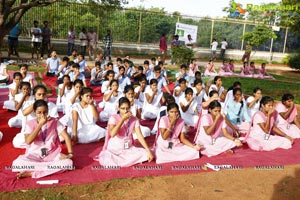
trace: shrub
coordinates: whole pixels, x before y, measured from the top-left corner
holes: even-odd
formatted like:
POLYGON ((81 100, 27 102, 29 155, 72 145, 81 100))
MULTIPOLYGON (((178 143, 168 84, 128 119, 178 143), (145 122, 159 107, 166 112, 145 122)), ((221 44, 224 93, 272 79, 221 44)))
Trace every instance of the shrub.
POLYGON ((291 57, 289 56, 285 56, 287 57, 284 57, 282 61, 284 64, 288 64, 291 57))
POLYGON ((194 56, 194 54, 193 50, 188 48, 185 46, 181 46, 179 47, 173 47, 171 50, 173 55, 173 59, 176 64, 189 64, 191 60, 194 56))
POLYGON ((296 54, 298 55, 291 56, 288 62, 288 65, 293 69, 300 70, 300 54, 296 54))

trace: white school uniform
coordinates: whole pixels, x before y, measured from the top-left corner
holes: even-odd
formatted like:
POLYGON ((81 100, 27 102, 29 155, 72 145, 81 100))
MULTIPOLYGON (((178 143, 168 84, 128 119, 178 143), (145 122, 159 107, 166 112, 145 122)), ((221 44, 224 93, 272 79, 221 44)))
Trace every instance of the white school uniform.
MULTIPOLYGON (((105 136, 105 129, 102 128, 96 124, 96 120, 94 118, 92 114, 92 106, 90 105, 89 104, 87 108, 82 108, 82 107, 79 102, 73 104, 72 108, 72 112, 75 111, 78 113, 77 129, 77 133, 78 143, 89 143, 94 142, 99 140, 105 136)), ((72 117, 70 117, 68 123, 67 132, 68 132, 71 137, 72 135, 72 130, 73 122, 72 117)))
MULTIPOLYGON (((156 118, 158 113, 159 113, 159 109, 161 105, 160 102, 161 99, 163 95, 164 94, 160 91, 159 90, 153 99, 153 100, 151 104, 147 102, 146 96, 144 96, 144 102, 142 110, 142 119, 154 119, 156 118)), ((153 94, 153 92, 151 88, 149 86, 146 90, 144 95, 148 94, 148 95, 152 96, 153 94)))
MULTIPOLYGON (((110 101, 105 101, 103 98, 103 102, 100 102, 99 105, 100 108, 103 108, 103 112, 102 110, 99 115, 100 119, 100 121, 105 122, 107 122, 109 118, 112 114, 116 114, 118 110, 118 102, 121 97, 123 97, 123 93, 119 91, 118 92, 117 96, 112 95, 109 100, 110 101)), ((108 94, 110 92, 109 90, 105 92, 104 95, 108 94)))
POLYGON ((179 108, 181 115, 181 117, 184 121, 187 126, 191 126, 194 127, 198 121, 199 117, 196 113, 195 115, 195 111, 197 108, 197 103, 194 98, 187 111, 183 112, 180 105, 181 102, 185 107, 188 103, 185 97, 184 96, 179 99, 179 108))

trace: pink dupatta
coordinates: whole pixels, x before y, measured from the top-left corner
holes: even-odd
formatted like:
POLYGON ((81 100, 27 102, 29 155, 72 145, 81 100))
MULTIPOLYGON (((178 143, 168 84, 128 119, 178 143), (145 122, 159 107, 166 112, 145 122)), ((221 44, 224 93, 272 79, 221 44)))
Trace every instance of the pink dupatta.
MULTIPOLYGON (((128 119, 126 123, 126 124, 129 123, 130 123, 129 129, 129 133, 128 135, 131 139, 133 143, 132 132, 132 131, 134 127, 132 127, 136 124, 133 122, 135 122, 134 118, 136 117, 132 117, 128 119)), ((108 128, 107 127, 106 133, 105 140, 102 150, 106 150, 107 149, 108 141, 110 140, 111 136, 110 136, 108 128)), ((115 115, 110 116, 115 118, 115 120, 119 120, 115 117, 119 116, 117 114, 115 115)), ((125 125, 123 124, 120 129, 125 125)))
MULTIPOLYGON (((198 125, 197 127, 197 131, 195 135, 194 142, 196 142, 196 140, 200 132, 201 126, 201 120, 200 118, 205 117, 203 116, 208 116, 209 124, 212 124, 213 122, 213 120, 210 114, 206 114, 201 117, 200 116, 199 119, 197 125, 198 125)), ((216 126, 218 127, 215 129, 215 133, 214 133, 210 135, 212 138, 213 139, 217 139, 215 138, 219 137, 222 126, 221 125, 224 119, 222 116, 221 120, 220 118, 216 126)))
MULTIPOLYGON (((288 118, 285 120, 289 123, 292 123, 294 120, 297 114, 297 110, 295 106, 294 107, 288 118)), ((280 107, 279 106, 283 108, 282 111, 284 108, 284 112, 287 112, 288 109, 281 103, 280 103, 276 106, 280 107)))
MULTIPOLYGON (((251 122, 251 127, 250 125, 249 129, 246 134, 244 141, 248 141, 247 140, 250 134, 251 129, 253 125, 254 120, 257 115, 260 115, 261 117, 265 117, 261 111, 257 111, 253 116, 251 122)), ((277 113, 276 111, 272 114, 271 118, 272 117, 270 122, 270 126, 269 133, 270 133, 275 121, 276 121, 276 117, 277 113)))
MULTIPOLYGON (((179 136, 180 133, 184 126, 184 121, 182 120, 184 119, 178 118, 174 126, 176 127, 177 126, 181 126, 181 127, 177 129, 175 127, 174 131, 173 136, 174 139, 174 136, 179 136)), ((159 120, 157 124, 157 132, 154 143, 153 142, 153 147, 151 148, 155 149, 158 137, 159 137, 160 133, 160 129, 159 127, 161 118, 165 117, 169 117, 167 116, 167 115, 160 118, 159 119, 159 120)))

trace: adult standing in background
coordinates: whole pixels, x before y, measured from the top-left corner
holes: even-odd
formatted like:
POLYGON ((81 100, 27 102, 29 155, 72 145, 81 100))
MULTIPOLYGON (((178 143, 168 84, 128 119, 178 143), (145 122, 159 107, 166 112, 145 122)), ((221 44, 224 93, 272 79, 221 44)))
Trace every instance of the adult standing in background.
POLYGON ((104 46, 104 61, 106 60, 106 56, 110 57, 109 58, 110 63, 111 61, 111 51, 113 39, 111 35, 111 31, 109 30, 107 30, 107 34, 108 35, 104 36, 103 40, 104 46))
POLYGON ((225 37, 221 43, 221 52, 220 56, 221 60, 224 60, 225 56, 225 52, 228 45, 227 40, 226 42, 226 38, 225 37))
POLYGON ((72 56, 71 55, 75 45, 75 36, 74 27, 75 26, 71 25, 68 32, 68 56, 72 56))
POLYGON ((83 27, 81 32, 79 33, 80 45, 80 52, 84 57, 86 53, 86 48, 88 44, 88 40, 86 32, 86 29, 83 27))
POLYGON ((48 21, 45 21, 43 22, 44 26, 41 30, 42 30, 42 45, 41 54, 41 58, 42 60, 45 52, 46 50, 47 52, 47 57, 50 57, 51 43, 51 39, 52 33, 49 27, 48 26, 48 21))
POLYGON ((188 47, 190 49, 192 49, 194 46, 194 41, 189 33, 187 36, 187 40, 185 44, 187 48, 188 47))
POLYGON ((248 64, 249 64, 251 52, 252 50, 252 45, 248 42, 246 46, 246 48, 244 54, 242 58, 242 59, 243 64, 245 61, 245 59, 248 64))
POLYGON ((88 33, 87 34, 88 42, 88 46, 89 58, 92 62, 93 58, 92 57, 96 58, 94 50, 97 49, 98 37, 97 33, 93 30, 95 29, 91 27, 88 33))
POLYGON ((218 43, 216 39, 213 39, 213 42, 211 44, 212 58, 212 60, 216 60, 216 54, 218 43))
POLYGON ((40 49, 41 45, 42 37, 41 39, 42 35, 42 31, 38 26, 38 21, 35 20, 34 23, 34 27, 31 28, 32 40, 32 59, 34 59, 34 52, 36 52, 37 60, 39 57, 40 49))
MULTIPOLYGON (((171 49, 172 51, 175 47, 176 48, 180 46, 179 35, 173 35, 173 39, 171 43, 171 49)), ((173 66, 174 62, 173 53, 171 50, 171 63, 173 66)))
POLYGON ((160 43, 159 45, 162 56, 161 60, 164 64, 165 62, 165 61, 167 53, 167 40, 164 33, 163 33, 161 38, 160 39, 160 43))
POLYGON ((9 33, 8 38, 8 57, 9 59, 11 55, 17 55, 15 56, 19 57, 18 50, 17 51, 18 43, 18 36, 19 36, 21 32, 19 24, 16 24, 15 27, 12 28, 9 33))

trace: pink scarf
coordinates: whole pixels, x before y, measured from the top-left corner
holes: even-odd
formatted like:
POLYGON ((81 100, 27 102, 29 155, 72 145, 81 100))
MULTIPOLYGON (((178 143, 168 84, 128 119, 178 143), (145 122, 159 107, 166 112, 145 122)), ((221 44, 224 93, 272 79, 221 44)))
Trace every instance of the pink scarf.
MULTIPOLYGON (((224 120, 224 119, 222 116, 220 120, 219 118, 217 125, 216 126, 215 132, 210 136, 214 139, 218 137, 219 137, 222 127, 222 123, 224 120)), ((201 120, 199 116, 199 120, 197 124, 197 130, 194 140, 195 143, 196 141, 196 140, 200 132, 201 124, 201 120)), ((201 117, 208 116, 209 123, 210 125, 213 124, 213 119, 211 115, 210 114, 206 114, 201 117)))
MULTIPOLYGON (((262 117, 266 117, 265 116, 262 111, 257 111, 253 116, 251 122, 251 126, 250 126, 248 131, 247 132, 245 138, 245 142, 249 136, 251 128, 252 128, 255 117, 258 115, 262 117)), ((272 114, 270 124, 270 128, 268 132, 270 133, 271 130, 273 126, 274 122, 275 121, 276 121, 277 112, 276 111, 272 114)))
MULTIPOLYGON (((184 126, 184 122, 183 119, 179 118, 178 118, 174 126, 175 126, 173 136, 172 134, 172 138, 177 137, 178 137, 180 133, 184 126), (176 126, 179 126, 179 128, 177 127, 176 129, 176 126)), ((159 129, 160 121, 161 119, 167 117, 168 119, 168 116, 164 116, 160 118, 157 124, 157 133, 155 139, 155 141, 153 145, 153 150, 156 146, 157 140, 160 134, 160 127, 159 129)))
MULTIPOLYGON (((130 137, 132 141, 133 140, 132 135, 132 131, 134 127, 135 123, 132 122, 135 122, 134 118, 136 117, 132 117, 128 119, 125 123, 125 125, 123 124, 120 129, 124 126, 126 126, 127 123, 129 123, 129 119, 131 123, 130 124, 128 133, 129 133, 128 135, 129 139, 130 137)), ((108 129, 107 127, 105 140, 102 150, 106 150, 107 148, 108 142, 110 139, 111 137, 108 129)), ((115 115, 110 116, 113 117, 114 117, 117 122, 118 122, 117 120, 117 116, 120 116, 117 114, 115 115)))

